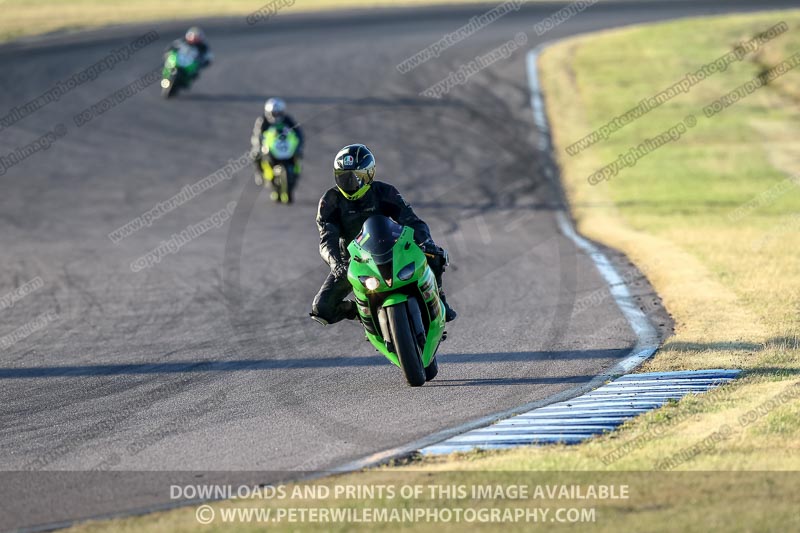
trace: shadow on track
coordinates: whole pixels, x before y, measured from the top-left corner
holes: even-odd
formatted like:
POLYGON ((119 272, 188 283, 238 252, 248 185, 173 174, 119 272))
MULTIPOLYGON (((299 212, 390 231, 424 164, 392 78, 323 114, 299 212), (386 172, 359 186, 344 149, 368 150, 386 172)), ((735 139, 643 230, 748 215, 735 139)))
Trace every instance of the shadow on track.
MULTIPOLYGON (((351 105, 355 106, 398 107, 467 107, 462 103, 456 100, 433 99, 428 97, 410 97, 406 96, 388 97, 364 97, 356 98, 316 96, 287 96, 282 98, 289 104, 295 104, 331 106, 346 106, 351 105)), ((180 99, 190 101, 205 101, 221 103, 256 102, 262 103, 272 95, 266 91, 262 94, 204 93, 181 94, 180 99)))
POLYGON ((436 379, 426 383, 426 387, 465 387, 486 386, 509 385, 528 385, 582 383, 590 381, 594 376, 586 375, 581 376, 562 376, 540 377, 519 377, 497 378, 457 379, 436 379))
MULTIPOLYGON (((102 376, 210 372, 227 372, 280 369, 335 368, 382 366, 389 364, 383 357, 376 355, 349 357, 281 359, 276 360, 264 359, 192 362, 186 361, 163 363, 144 363, 6 368, 0 369, 0 379, 24 379, 28 378, 102 376)), ((600 350, 566 351, 539 351, 508 353, 470 354, 447 354, 441 356, 441 363, 457 363, 478 364, 496 362, 528 362, 534 360, 570 360, 616 358, 628 352, 626 349, 602 349, 600 350)), ((582 380, 591 376, 567 376, 548 378, 523 378, 510 378, 506 384, 543 383, 570 383, 577 379, 582 380)), ((490 385, 493 380, 478 379, 474 380, 458 380, 458 386, 474 384, 490 385)), ((498 381, 506 383, 500 377, 498 381)))

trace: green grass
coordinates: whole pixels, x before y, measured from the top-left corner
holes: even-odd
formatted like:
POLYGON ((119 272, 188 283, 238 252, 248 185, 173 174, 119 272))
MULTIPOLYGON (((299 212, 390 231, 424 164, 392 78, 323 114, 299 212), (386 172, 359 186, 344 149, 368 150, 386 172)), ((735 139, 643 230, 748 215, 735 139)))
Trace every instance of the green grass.
POLYGON ((800 208, 800 121, 800 69, 794 70, 713 117, 706 118, 701 111, 710 102, 800 50, 800 11, 690 20, 611 32, 566 41, 545 52, 540 65, 563 178, 579 228, 585 235, 626 252, 646 273, 676 321, 676 333, 640 371, 739 367, 747 372, 730 397, 708 401, 689 399, 636 420, 618 434, 577 447, 571 454, 588 460, 590 449, 602 453, 613 441, 633 438, 667 413, 693 415, 619 463, 621 467, 649 468, 657 458, 725 423, 736 425, 736 436, 690 461, 686 469, 799 469, 798 401, 797 397, 743 428, 735 424, 740 416, 798 383, 800 372, 798 300, 800 224, 795 221, 800 208), (790 29, 726 70, 712 76, 576 156, 570 156, 562 149, 614 117, 732 49, 733 45, 785 20, 790 29), (691 113, 698 121, 679 141, 663 146, 607 182, 591 186, 585 178, 645 138, 654 136, 691 113), (738 213, 742 205, 754 206, 738 213))
POLYGON ((680 327, 660 355, 647 365, 647 369, 707 367, 712 364, 760 369, 769 363, 797 371, 798 317, 797 293, 800 281, 796 267, 800 251, 787 243, 798 242, 800 227, 794 220, 800 209, 800 163, 797 159, 800 69, 793 71, 712 118, 702 116, 703 106, 800 49, 797 13, 777 14, 716 19, 712 31, 704 31, 707 19, 609 33, 602 37, 570 41, 548 52, 543 59, 549 104, 559 146, 570 144, 612 117, 681 78, 683 74, 727 52, 735 44, 785 19, 791 29, 722 73, 717 74, 575 157, 558 152, 579 228, 593 238, 625 250, 648 273, 680 327), (699 122, 678 141, 657 150, 609 181, 590 187, 584 177, 643 139, 656 134, 691 113, 699 122), (735 209, 770 191, 782 191, 736 217, 735 209), (637 63, 637 69, 613 71, 613 61, 637 63), (569 73, 560 61, 569 61, 569 73), (786 179, 797 178, 796 186, 786 179))
MULTIPOLYGON (((800 529, 800 475, 800 356, 798 350, 800 278, 800 188, 792 188, 734 221, 731 212, 800 172, 800 70, 794 71, 712 119, 702 116, 702 107, 781 59, 800 50, 800 10, 776 13, 687 20, 601 33, 565 41, 547 50, 539 63, 564 183, 580 230, 591 238, 622 250, 646 273, 675 319, 676 333, 642 370, 743 367, 746 377, 703 396, 688 397, 630 421, 619 430, 575 446, 552 446, 456 455, 347 477, 337 482, 373 483, 377 476, 408 482, 461 482, 471 473, 476 481, 507 480, 609 483, 627 479, 637 496, 622 502, 606 502, 592 531, 708 531, 780 531, 800 529), (748 38, 783 19, 791 30, 746 58, 575 157, 568 156, 563 149, 598 126, 748 38), (591 187, 585 178, 630 147, 690 114, 699 121, 683 138, 652 153, 611 180, 591 187), (678 455, 727 427, 727 437, 675 466, 680 474, 653 473, 664 460, 678 455)), ((192 508, 142 517, 82 526, 85 531, 189 531, 197 527, 192 508)), ((457 524, 421 524, 416 529, 443 531, 459 529, 457 524)), ((324 506, 339 507, 370 505, 363 501, 327 501, 324 506)), ((283 530, 312 530, 317 524, 283 524, 283 530)), ((504 509, 522 504, 499 499, 490 505, 504 509)), ((530 530, 529 523, 504 526, 513 531, 530 530)), ((374 504, 404 507, 409 502, 385 501, 374 504)), ((496 530, 496 524, 478 524, 473 529, 496 530)), ((258 502, 259 506, 279 507, 287 502, 258 502)), ((253 502, 229 502, 218 505, 243 506, 253 502)), ((402 525, 390 524, 380 529, 403 529, 402 525)), ((347 530, 350 526, 325 526, 332 530, 347 530)), ((446 507, 454 502, 427 502, 446 507)), ((259 529, 253 523, 237 529, 259 529)))

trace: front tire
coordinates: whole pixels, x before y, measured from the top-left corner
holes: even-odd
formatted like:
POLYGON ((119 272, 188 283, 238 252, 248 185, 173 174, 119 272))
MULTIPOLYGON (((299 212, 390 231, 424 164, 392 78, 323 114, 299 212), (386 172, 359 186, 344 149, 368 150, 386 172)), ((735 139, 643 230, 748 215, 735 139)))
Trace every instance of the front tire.
POLYGON ((279 194, 280 203, 288 204, 292 202, 292 198, 291 194, 288 170, 286 165, 281 164, 276 166, 274 170, 276 189, 279 194))
POLYGON ((387 320, 395 351, 408 384, 413 387, 418 387, 426 383, 426 373, 421 360, 417 343, 412 332, 408 316, 406 303, 386 308, 387 320))
POLYGON ((431 381, 437 376, 438 372, 438 365, 437 360, 435 355, 429 365, 425 369, 425 375, 426 381, 431 381))
POLYGON ((177 94, 177 73, 173 72, 168 78, 164 78, 161 83, 162 91, 162 98, 169 99, 177 94), (168 85, 165 87, 165 83, 168 85))
POLYGON ((286 176, 287 188, 286 186, 288 204, 292 204, 294 201, 294 190, 296 183, 296 176, 293 169, 287 167, 286 172, 286 176))

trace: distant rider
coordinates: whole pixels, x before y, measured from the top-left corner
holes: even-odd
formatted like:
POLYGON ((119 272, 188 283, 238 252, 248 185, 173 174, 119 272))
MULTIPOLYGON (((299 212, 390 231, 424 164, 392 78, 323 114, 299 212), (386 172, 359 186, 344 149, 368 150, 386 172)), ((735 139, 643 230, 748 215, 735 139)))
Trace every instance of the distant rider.
MULTIPOLYGON (((302 167, 302 161, 304 140, 302 131, 297 123, 286 111, 286 103, 281 98, 268 98, 264 106, 264 113, 257 118, 255 122, 251 139, 251 156, 254 162, 257 179, 262 177, 262 152, 263 135, 269 128, 274 126, 278 127, 282 125, 294 131, 298 138, 299 144, 293 160, 295 177, 299 178, 302 167)), ((273 201, 278 193, 273 191, 273 201)))
POLYGON ((195 49, 198 54, 200 69, 206 68, 211 63, 213 56, 202 29, 198 27, 192 27, 187 30, 184 37, 177 39, 169 46, 165 52, 165 56, 171 52, 177 50, 182 46, 188 46, 195 49))
POLYGON ((447 303, 442 286, 442 275, 448 262, 447 251, 435 245, 431 237, 429 227, 414 212, 395 187, 381 181, 373 181, 376 167, 374 156, 364 144, 354 144, 345 147, 336 155, 334 163, 335 186, 327 191, 320 200, 316 219, 320 236, 319 250, 323 260, 329 265, 331 271, 313 301, 311 317, 324 324, 334 323, 344 319, 355 319, 357 315, 355 301, 343 299, 352 291, 347 276, 349 257, 346 247, 358 234, 368 217, 378 214, 389 217, 397 223, 414 229, 414 240, 428 256, 428 263, 435 276, 445 310, 446 321, 453 321, 458 315, 447 303))

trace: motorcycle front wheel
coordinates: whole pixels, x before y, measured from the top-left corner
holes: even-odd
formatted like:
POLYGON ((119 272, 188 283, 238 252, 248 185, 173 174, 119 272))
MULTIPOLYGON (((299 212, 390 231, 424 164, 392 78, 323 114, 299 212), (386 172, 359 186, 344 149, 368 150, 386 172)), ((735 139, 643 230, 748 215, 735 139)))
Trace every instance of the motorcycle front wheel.
POLYGON ((429 365, 425 369, 425 373, 426 381, 430 381, 434 379, 438 374, 438 363, 435 355, 429 365))
POLYGON ((414 337, 409 319, 406 302, 385 308, 389 329, 397 356, 408 383, 411 387, 418 387, 426 383, 426 373, 422 363, 418 345, 414 337))
POLYGON ((163 78, 161 82, 162 92, 162 98, 168 99, 176 94, 177 90, 176 82, 177 78, 177 72, 173 71, 168 78, 163 78))
POLYGON ((280 203, 289 204, 293 201, 292 193, 289 181, 290 177, 288 173, 288 168, 281 163, 273 168, 274 177, 273 184, 277 193, 278 193, 280 203))

